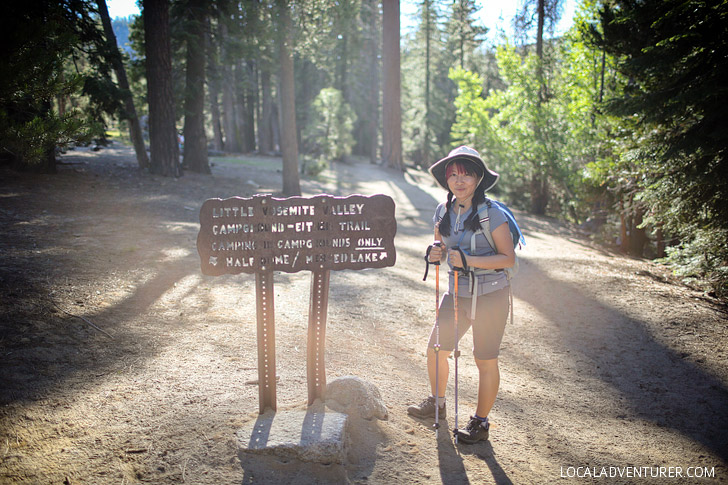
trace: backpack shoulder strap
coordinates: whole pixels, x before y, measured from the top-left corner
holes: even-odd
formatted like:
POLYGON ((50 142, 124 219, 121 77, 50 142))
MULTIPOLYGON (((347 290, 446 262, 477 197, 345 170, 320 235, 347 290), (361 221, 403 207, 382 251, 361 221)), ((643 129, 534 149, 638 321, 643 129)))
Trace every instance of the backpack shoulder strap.
POLYGON ((490 221, 489 210, 491 206, 491 200, 486 197, 485 203, 477 208, 478 217, 481 229, 488 242, 493 250, 496 250, 496 248, 492 235, 490 228, 490 221))
POLYGON ((446 212, 447 208, 446 203, 442 203, 437 207, 436 214, 437 222, 439 223, 443 218, 446 212))

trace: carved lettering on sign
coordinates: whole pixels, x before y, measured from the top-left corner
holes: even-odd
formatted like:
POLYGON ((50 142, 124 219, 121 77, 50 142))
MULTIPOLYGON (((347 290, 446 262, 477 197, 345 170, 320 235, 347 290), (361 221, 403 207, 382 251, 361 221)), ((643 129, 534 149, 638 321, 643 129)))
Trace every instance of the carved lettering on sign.
POLYGON ((214 275, 279 271, 287 272, 378 268, 394 266, 396 258, 394 239, 396 228, 393 199, 384 195, 339 197, 321 195, 308 198, 298 197, 280 199, 269 196, 255 196, 251 198, 208 199, 200 210, 200 231, 196 242, 201 261, 202 272, 207 275, 214 275))

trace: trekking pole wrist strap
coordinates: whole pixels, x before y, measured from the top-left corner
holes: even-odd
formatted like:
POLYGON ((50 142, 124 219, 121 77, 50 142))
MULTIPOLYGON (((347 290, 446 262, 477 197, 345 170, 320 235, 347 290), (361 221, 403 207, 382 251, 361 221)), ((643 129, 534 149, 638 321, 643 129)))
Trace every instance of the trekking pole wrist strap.
POLYGON ((462 264, 463 264, 463 267, 453 267, 454 271, 459 272, 465 273, 469 273, 468 269, 467 260, 466 256, 462 249, 458 246, 454 246, 454 247, 450 249, 458 251, 460 255, 462 264))
POLYGON ((429 258, 431 252, 434 246, 438 246, 439 248, 440 243, 435 243, 427 247, 426 253, 424 257, 424 259, 426 263, 424 276, 422 281, 426 281, 426 279, 428 275, 429 270, 429 266, 430 264, 438 266, 440 265, 440 261, 430 261, 429 258))

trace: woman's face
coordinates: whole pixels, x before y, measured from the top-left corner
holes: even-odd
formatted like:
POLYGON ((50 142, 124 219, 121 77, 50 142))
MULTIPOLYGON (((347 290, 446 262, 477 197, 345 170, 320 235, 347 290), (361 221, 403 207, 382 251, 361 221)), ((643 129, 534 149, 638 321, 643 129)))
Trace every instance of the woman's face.
POLYGON ((459 162, 454 162, 447 170, 447 182, 449 190, 452 192, 459 201, 465 201, 472 198, 478 183, 478 178, 475 173, 467 169, 465 165, 459 162))

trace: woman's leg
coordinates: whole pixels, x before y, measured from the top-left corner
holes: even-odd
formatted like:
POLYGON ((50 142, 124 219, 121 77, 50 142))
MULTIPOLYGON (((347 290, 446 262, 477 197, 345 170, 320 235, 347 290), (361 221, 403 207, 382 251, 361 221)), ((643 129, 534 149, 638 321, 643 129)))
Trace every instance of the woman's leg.
POLYGON ((449 351, 440 350, 438 353, 432 348, 427 348, 427 365, 431 388, 432 396, 444 398, 446 389, 449 371, 448 361, 449 351), (437 385, 439 389, 435 389, 437 385))
POLYGON ((475 361, 479 372, 478 397, 478 401, 476 411, 477 416, 484 417, 488 416, 495 402, 499 388, 500 378, 497 358, 485 360, 477 359, 476 357, 475 361))
POLYGON ((495 292, 479 296, 476 320, 473 324, 474 354, 476 363, 479 373, 477 416, 484 418, 488 416, 495 402, 499 388, 500 378, 498 363, 498 355, 507 320, 509 307, 509 289, 505 288, 495 292))

